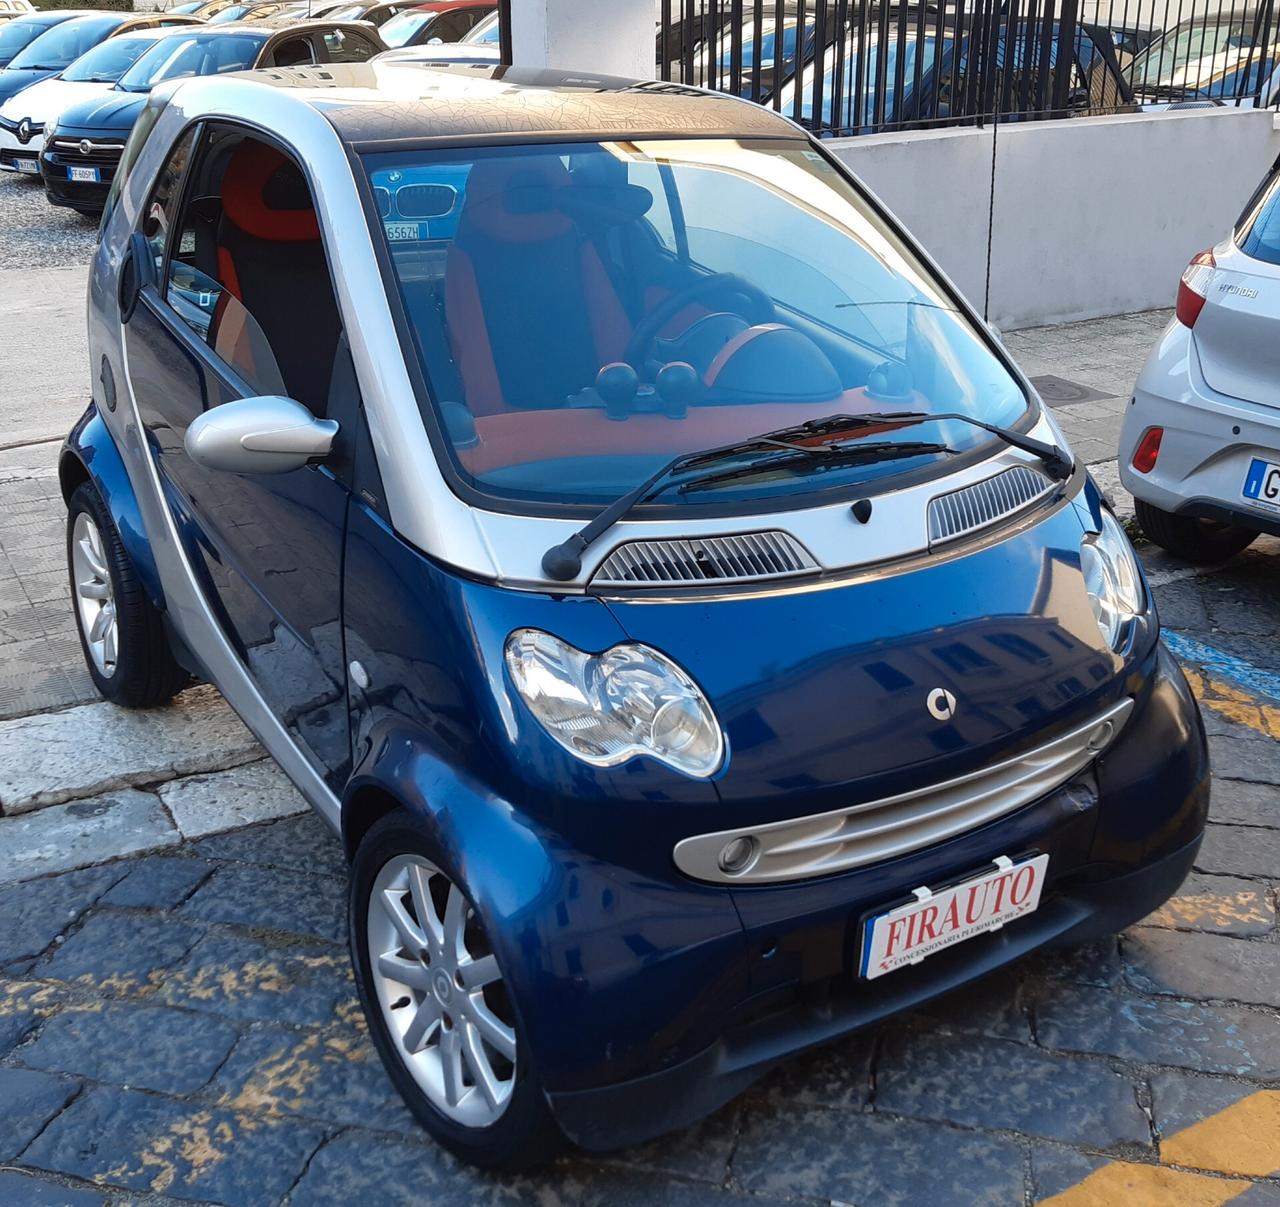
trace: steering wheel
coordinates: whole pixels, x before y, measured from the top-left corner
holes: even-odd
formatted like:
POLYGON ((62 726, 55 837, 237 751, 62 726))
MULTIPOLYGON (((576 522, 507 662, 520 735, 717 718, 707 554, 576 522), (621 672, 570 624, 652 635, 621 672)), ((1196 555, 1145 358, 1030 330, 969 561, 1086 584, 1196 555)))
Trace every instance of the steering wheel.
POLYGON ((724 293, 736 304, 731 308, 751 324, 771 322, 777 318, 776 308, 771 297, 755 284, 736 274, 718 273, 697 281, 671 295, 638 323, 624 353, 623 360, 641 372, 661 329, 685 307, 707 295, 724 293))

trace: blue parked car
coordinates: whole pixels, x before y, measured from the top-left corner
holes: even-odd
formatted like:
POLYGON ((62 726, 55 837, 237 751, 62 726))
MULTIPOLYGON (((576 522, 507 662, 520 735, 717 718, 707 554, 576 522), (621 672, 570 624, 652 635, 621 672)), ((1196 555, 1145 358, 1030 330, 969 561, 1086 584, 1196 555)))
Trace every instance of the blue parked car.
POLYGON ((801 129, 767 110, 696 90, 517 70, 368 63, 195 79, 154 90, 115 176, 89 281, 92 401, 61 452, 72 597, 88 668, 104 697, 130 707, 159 705, 196 676, 214 682, 341 840, 351 861, 350 928, 355 974, 370 1031, 391 1078, 425 1129, 465 1161, 508 1169, 550 1157, 563 1139, 608 1150, 692 1123, 792 1054, 909 1009, 1037 949, 1109 935, 1163 903, 1193 865, 1208 807, 1207 745, 1195 701, 1168 651, 1133 548, 1031 387, 980 319, 867 191, 801 129))

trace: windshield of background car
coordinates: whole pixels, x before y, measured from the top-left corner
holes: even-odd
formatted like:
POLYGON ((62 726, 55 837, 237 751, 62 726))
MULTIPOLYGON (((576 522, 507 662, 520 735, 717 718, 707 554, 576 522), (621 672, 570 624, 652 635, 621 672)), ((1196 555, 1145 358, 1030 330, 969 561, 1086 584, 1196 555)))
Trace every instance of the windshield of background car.
MULTIPOLYGON (((904 410, 967 413, 997 424, 1016 423, 1029 406, 1015 379, 932 274, 827 159, 798 140, 673 139, 370 155, 366 161, 390 257, 440 432, 464 484, 505 505, 603 505, 678 455, 724 445, 836 413, 904 410)), ((944 454, 928 453, 871 465, 820 465, 820 456, 706 489, 667 490, 656 502, 698 504, 801 494, 897 472, 946 473, 944 454)), ((946 421, 920 428, 860 428, 853 439, 938 441, 964 452, 992 438, 968 424, 946 421)))
POLYGON ((37 68, 61 70, 105 38, 124 21, 121 15, 110 16, 77 18, 57 25, 33 41, 9 63, 11 69, 37 68))
POLYGON ((61 76, 64 81, 110 83, 117 81, 139 57, 155 43, 155 37, 140 37, 120 36, 99 44, 76 60, 61 76))
POLYGON ((478 24, 461 40, 466 44, 500 44, 500 31, 499 14, 494 13, 484 19, 478 24))
POLYGON ((0 63, 4 63, 20 51, 43 32, 47 32, 48 26, 42 23, 30 23, 19 20, 0 24, 0 63))
POLYGON ((1277 52, 1274 46, 1264 50, 1255 44, 1253 20, 1188 24, 1153 42, 1135 58, 1129 68, 1130 82, 1136 91, 1159 89, 1214 97, 1231 96, 1252 90, 1263 73, 1271 70, 1277 52))
POLYGON ((170 36, 157 42, 121 77, 118 86, 121 90, 141 93, 166 80, 243 70, 252 67, 266 38, 262 35, 228 33, 219 35, 170 36))
POLYGON ((388 47, 396 48, 402 46, 425 26, 436 19, 440 14, 435 10, 422 11, 411 9, 399 13, 387 20, 379 29, 379 34, 388 47))

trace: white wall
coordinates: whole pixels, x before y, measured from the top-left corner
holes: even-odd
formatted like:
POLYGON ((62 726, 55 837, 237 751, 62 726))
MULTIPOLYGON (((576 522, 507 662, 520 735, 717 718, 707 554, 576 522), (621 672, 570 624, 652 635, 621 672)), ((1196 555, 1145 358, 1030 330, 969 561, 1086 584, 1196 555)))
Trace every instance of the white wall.
POLYGON ((1280 140, 1270 111, 1220 109, 1005 124, 997 128, 925 131, 836 140, 828 144, 920 240, 980 311, 987 291, 987 240, 991 243, 989 318, 1005 329, 1171 306, 1178 278, 1191 256, 1225 237, 1254 188, 1280 152, 1280 140))
POLYGON ((512 7, 513 62, 522 67, 588 71, 594 74, 617 76, 633 79, 653 79, 655 72, 654 0, 516 0, 512 7))

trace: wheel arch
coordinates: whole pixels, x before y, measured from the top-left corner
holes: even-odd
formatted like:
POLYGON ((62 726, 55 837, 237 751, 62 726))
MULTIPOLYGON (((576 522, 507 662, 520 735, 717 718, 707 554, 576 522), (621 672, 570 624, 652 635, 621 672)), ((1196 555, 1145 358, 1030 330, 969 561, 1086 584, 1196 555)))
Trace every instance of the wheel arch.
POLYGON ((91 403, 68 437, 59 455, 58 472, 60 488, 64 502, 69 502, 76 489, 87 482, 92 483, 107 507, 135 570, 153 605, 160 611, 164 611, 164 593, 158 570, 146 535, 136 497, 122 456, 109 429, 99 413, 96 404, 91 403))

